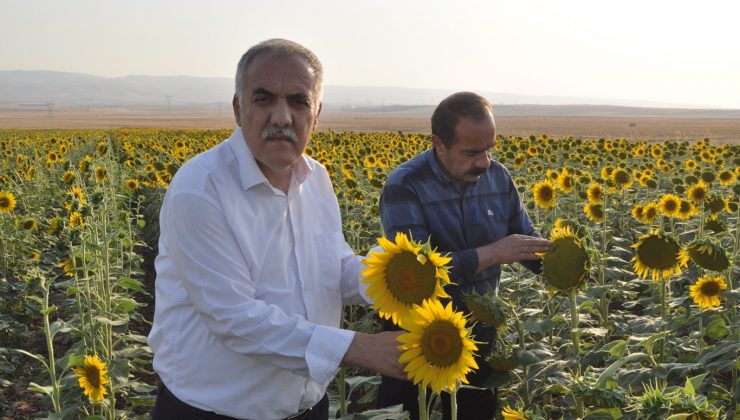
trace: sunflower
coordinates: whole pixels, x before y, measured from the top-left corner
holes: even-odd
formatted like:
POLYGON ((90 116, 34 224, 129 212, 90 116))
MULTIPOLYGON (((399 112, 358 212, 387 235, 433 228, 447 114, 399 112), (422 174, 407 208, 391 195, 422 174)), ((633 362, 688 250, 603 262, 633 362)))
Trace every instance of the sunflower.
POLYGON ((573 190, 573 179, 570 173, 566 167, 558 176, 557 179, 557 183, 559 188, 562 192, 567 193, 573 190))
POLYGON ((74 274, 81 264, 81 262, 76 256, 74 261, 70 259, 66 259, 59 263, 58 262, 58 266, 64 271, 65 276, 70 277, 74 277, 74 274))
POLYGON ((604 198, 604 194, 603 187, 598 183, 593 183, 588 186, 587 191, 587 197, 589 202, 597 204, 602 203, 604 198))
POLYGON ((481 295, 474 292, 473 293, 464 295, 464 299, 465 305, 470 312, 471 321, 479 321, 487 326, 496 328, 499 335, 503 333, 503 328, 498 328, 504 324, 508 316, 510 307, 500 298, 492 292, 481 295))
POLYGON ((34 231, 38 228, 38 225, 35 219, 31 218, 27 218, 27 219, 23 221, 21 225, 25 230, 34 231))
POLYGON ((682 253, 680 245, 672 238, 662 234, 656 230, 651 231, 640 237, 638 242, 630 247, 636 248, 636 253, 632 260, 634 269, 637 275, 643 278, 647 278, 649 274, 654 281, 662 278, 666 278, 674 274, 681 274, 681 266, 686 267, 689 257, 682 253))
POLYGON ((658 207, 657 203, 652 202, 647 204, 643 208, 642 217, 641 221, 646 224, 652 224, 658 213, 658 207))
POLYGON ((139 188, 139 184, 138 180, 131 178, 133 179, 129 179, 126 183, 125 186, 127 190, 132 192, 137 190, 139 188))
POLYGON ((704 226, 704 230, 708 232, 710 231, 715 234, 719 233, 724 232, 728 229, 726 227, 721 221, 714 219, 708 219, 704 226))
POLYGON ((0 191, 0 212, 4 213, 8 213, 12 212, 16 205, 16 201, 15 197, 12 192, 6 191, 0 191))
POLYGON ((51 235, 56 234, 59 230, 61 219, 60 217, 54 217, 49 220, 49 226, 47 230, 47 233, 51 235))
POLYGON ((79 228, 84 227, 84 220, 80 212, 76 211, 74 211, 70 214, 69 219, 69 223, 71 228, 79 228))
POLYGON ((474 359, 474 351, 478 350, 466 327, 463 313, 453 311, 451 302, 444 306, 437 300, 425 300, 421 306, 416 305, 409 314, 409 320, 404 327, 409 332, 399 336, 397 340, 403 344, 399 347, 403 352, 398 362, 406 364, 404 369, 409 379, 425 388, 429 386, 439 395, 443 389, 454 389, 458 380, 467 384, 466 374, 479 367, 474 359))
POLYGON ((706 275, 699 278, 696 283, 689 287, 689 296, 693 298, 694 302, 702 309, 716 307, 720 305, 720 298, 719 293, 728 288, 725 278, 721 276, 706 275))
POLYGON ((548 180, 547 180, 536 183, 532 189, 534 201, 539 207, 546 208, 551 208, 555 206, 556 202, 556 192, 553 184, 548 180))
POLYGON ((702 180, 701 180, 695 184, 688 189, 687 195, 690 200, 696 203, 700 203, 706 199, 708 195, 708 187, 706 183, 702 180))
POLYGON ((720 183, 720 185, 725 186, 729 186, 733 184, 736 178, 736 177, 735 173, 729 170, 725 170, 720 172, 718 176, 720 183))
POLYGON ((713 214, 721 213, 720 212, 725 209, 726 205, 726 200, 722 196, 716 195, 712 195, 714 196, 709 197, 705 203, 705 209, 709 210, 713 214))
POLYGON ((589 269, 589 263, 588 254, 577 237, 570 228, 567 226, 561 229, 554 229, 551 234, 551 242, 547 252, 542 256, 543 272, 544 276, 550 285, 560 290, 568 290, 578 286, 586 279, 589 269))
POLYGON ((682 250, 682 258, 689 258, 697 265, 707 270, 718 272, 723 271, 729 267, 729 260, 724 248, 707 241, 702 241, 690 245, 682 250))
POLYGON ((611 174, 611 179, 617 189, 622 190, 630 187, 632 183, 632 179, 629 173, 625 169, 619 168, 614 170, 611 174))
POLYGON ((586 203, 584 206, 584 212, 590 221, 597 223, 604 221, 605 215, 603 207, 601 204, 586 203))
POLYGON ((658 204, 659 209, 664 215, 669 216, 674 216, 678 215, 680 203, 681 199, 677 196, 672 194, 664 194, 661 198, 658 204))
POLYGON ((104 182, 107 176, 106 169, 102 166, 97 166, 95 169, 95 177, 96 181, 100 183, 104 182))
POLYGON ((507 405, 501 410, 501 415, 504 420, 527 420, 526 414, 520 410, 516 410, 507 405))
POLYGON ((600 170, 600 174, 603 180, 610 180, 612 174, 614 170, 614 168, 608 166, 605 166, 600 170))
POLYGON ((62 179, 65 184, 71 184, 75 177, 75 173, 71 170, 68 170, 64 172, 63 177, 62 179))
POLYGON ((631 211, 631 214, 633 218, 639 221, 642 221, 644 216, 644 206, 637 204, 635 204, 631 211))
POLYGON ((692 159, 689 159, 684 162, 685 169, 692 171, 696 169, 698 165, 696 161, 692 159))
POLYGON ((97 402, 103 400, 107 392, 105 385, 109 383, 107 368, 105 363, 99 359, 97 355, 85 356, 83 365, 75 369, 75 373, 79 378, 79 386, 83 389, 83 393, 89 397, 92 402, 97 402))
POLYGON ((691 218, 695 214, 699 213, 699 211, 691 202, 687 200, 681 199, 679 203, 679 209, 676 215, 677 218, 686 220, 691 218))
POLYGON ((429 299, 433 300, 442 297, 449 297, 442 287, 450 282, 445 264, 449 263, 451 259, 431 250, 428 244, 422 246, 411 240, 405 234, 398 232, 393 243, 384 237, 378 239, 383 252, 372 252, 364 262, 367 267, 362 273, 364 277, 363 282, 369 285, 367 293, 374 301, 373 306, 382 318, 389 319, 398 326, 412 309, 414 304, 418 305, 429 299))
POLYGON ((84 191, 81 188, 73 186, 68 192, 68 195, 72 196, 80 205, 84 205, 86 202, 84 191))

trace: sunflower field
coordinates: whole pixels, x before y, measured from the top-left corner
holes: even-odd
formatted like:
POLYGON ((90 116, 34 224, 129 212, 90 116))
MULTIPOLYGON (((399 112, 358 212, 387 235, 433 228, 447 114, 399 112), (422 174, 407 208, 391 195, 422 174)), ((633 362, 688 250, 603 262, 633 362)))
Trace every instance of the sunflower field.
MULTIPOLYGON (((484 357, 493 370, 485 384, 498 388, 502 419, 687 419, 740 418, 740 320, 738 316, 740 261, 740 144, 712 144, 708 138, 690 142, 655 142, 612 139, 551 138, 544 135, 525 137, 498 136, 492 155, 509 169, 538 231, 552 242, 538 276, 516 264, 504 266, 499 295, 470 295, 465 300, 471 312, 459 316, 449 307, 426 305, 418 317, 436 314, 461 327, 478 322, 497 326, 494 351, 484 357)), ((228 138, 230 130, 117 129, 113 130, 0 130, 0 418, 148 418, 155 399, 156 381, 146 340, 153 312, 153 264, 158 237, 157 214, 169 182, 182 162, 228 138)), ((305 153, 328 167, 343 214, 345 240, 360 254, 368 253, 382 234, 377 208, 379 194, 390 170, 431 146, 428 134, 319 132, 315 134, 305 153)), ((336 418, 404 418, 398 409, 374 410, 378 377, 356 369, 341 369, 329 391, 336 418)), ((345 327, 371 332, 379 327, 377 314, 366 306, 346 309, 345 327)), ((422 382, 438 392, 449 385, 422 374, 422 382)), ((468 360, 475 347, 466 330, 464 354, 468 360)), ((440 417, 434 400, 431 418, 440 417)))

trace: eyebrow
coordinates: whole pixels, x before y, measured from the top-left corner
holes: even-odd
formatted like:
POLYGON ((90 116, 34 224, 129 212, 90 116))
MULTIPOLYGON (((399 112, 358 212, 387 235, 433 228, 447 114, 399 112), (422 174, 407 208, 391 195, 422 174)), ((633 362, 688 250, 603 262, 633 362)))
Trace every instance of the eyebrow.
POLYGON ((258 87, 259 88, 255 88, 252 92, 252 95, 263 95, 274 96, 274 93, 264 88, 258 87))
MULTIPOLYGON (((287 97, 292 100, 311 100, 311 94, 303 92, 288 94, 287 97)), ((252 95, 265 95, 271 97, 276 95, 273 92, 261 87, 257 87, 252 91, 252 95)))
POLYGON ((475 148, 468 149, 464 149, 461 151, 465 153, 472 152, 479 153, 493 149, 493 145, 490 146, 492 147, 489 147, 481 149, 473 149, 475 148))

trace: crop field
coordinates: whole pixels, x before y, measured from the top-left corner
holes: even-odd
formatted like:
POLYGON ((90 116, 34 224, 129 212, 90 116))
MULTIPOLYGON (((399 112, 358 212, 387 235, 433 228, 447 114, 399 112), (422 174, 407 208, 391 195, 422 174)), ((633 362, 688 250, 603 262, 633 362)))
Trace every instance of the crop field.
MULTIPOLYGON (((486 384, 495 387, 509 418, 686 419, 739 418, 740 320, 738 313, 740 269, 740 144, 699 137, 689 141, 651 141, 560 136, 510 136, 499 136, 492 155, 509 169, 538 231, 556 244, 544 257, 544 273, 536 276, 516 263, 504 266, 499 296, 470 296, 478 313, 468 314, 468 323, 485 321, 491 312, 497 315, 496 351, 485 357, 494 370, 486 384)), ((0 130, 0 418, 149 418, 157 385, 146 340, 153 312, 154 259, 158 236, 158 211, 169 183, 182 162, 228 138, 230 130, 119 129, 0 130)), ((365 255, 382 234, 377 204, 385 179, 395 167, 429 147, 429 135, 398 132, 325 132, 315 133, 306 153, 327 167, 341 207, 345 239, 358 254, 365 255)), ((378 378, 358 369, 341 369, 329 390, 332 412, 338 418, 401 418, 399 413, 373 414, 378 378)), ((347 307, 343 326, 361 331, 374 331, 380 326, 371 307, 347 307)))

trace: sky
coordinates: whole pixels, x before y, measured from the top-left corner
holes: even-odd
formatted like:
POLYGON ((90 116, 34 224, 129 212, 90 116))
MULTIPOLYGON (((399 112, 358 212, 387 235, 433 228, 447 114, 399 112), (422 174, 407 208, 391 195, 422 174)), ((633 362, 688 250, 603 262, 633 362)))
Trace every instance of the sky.
POLYGON ((693 107, 740 109, 740 2, 729 0, 684 1, 642 0, 599 1, 589 0, 490 0, 486 1, 386 0, 233 1, 169 0, 0 0, 0 70, 54 70, 114 77, 137 74, 160 75, 182 75, 232 78, 239 57, 250 46, 268 38, 289 38, 315 51, 325 67, 325 84, 351 86, 391 86, 497 92, 530 95, 645 101, 693 107))

